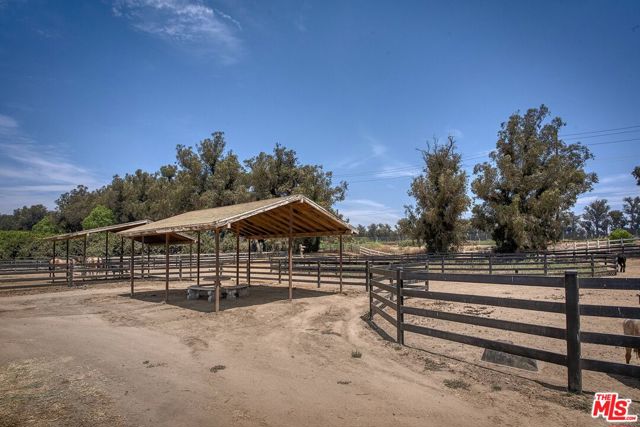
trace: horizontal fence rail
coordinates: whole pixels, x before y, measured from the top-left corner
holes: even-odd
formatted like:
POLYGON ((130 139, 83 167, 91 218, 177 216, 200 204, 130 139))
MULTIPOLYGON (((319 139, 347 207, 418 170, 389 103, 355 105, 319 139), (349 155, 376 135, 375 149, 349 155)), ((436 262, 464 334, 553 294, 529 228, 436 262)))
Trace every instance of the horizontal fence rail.
MULTIPOLYGON (((513 284, 528 284, 532 286, 541 286, 552 283, 543 277, 559 276, 568 268, 577 270, 580 276, 605 277, 616 274, 616 257, 608 254, 570 255, 553 255, 541 253, 498 254, 460 253, 456 254, 432 254, 359 256, 345 255, 342 264, 342 284, 347 285, 363 285, 366 281, 366 271, 370 268, 390 267, 402 265, 407 269, 415 271, 415 276, 407 280, 419 281, 425 273, 442 275, 431 276, 433 280, 449 280, 462 281, 471 272, 490 277, 502 276, 506 278, 489 280, 511 280, 513 284)), ((125 279, 131 275, 130 255, 104 257, 94 257, 96 261, 85 263, 80 262, 81 258, 70 257, 70 265, 66 266, 66 257, 58 258, 60 264, 52 265, 49 259, 0 261, 0 288, 23 287, 82 283, 86 284, 125 279)), ((298 283, 339 284, 340 264, 335 254, 296 256, 293 260, 293 272, 298 283)), ((280 253, 251 253, 251 266, 247 266, 248 255, 240 252, 239 265, 244 275, 248 269, 256 280, 281 280, 288 271, 288 260, 280 253)), ((137 277, 158 277, 165 274, 165 255, 135 255, 133 273, 137 277)), ((170 254, 169 268, 171 279, 192 279, 196 269, 196 253, 186 254, 170 254)), ((200 254, 201 272, 215 267, 215 254, 200 254)), ((223 268, 234 268, 236 261, 236 253, 223 253, 220 257, 223 268)))
POLYGON ((396 329, 396 342, 404 345, 404 334, 408 332, 531 358, 568 367, 568 390, 575 392, 582 392, 582 370, 589 370, 640 378, 640 366, 630 365, 581 357, 581 347, 583 343, 632 348, 640 348, 640 337, 587 331, 582 331, 580 327, 580 317, 588 316, 640 319, 640 308, 580 304, 580 288, 607 290, 640 290, 640 279, 604 278, 579 278, 576 271, 568 271, 561 277, 517 276, 470 274, 445 274, 400 267, 392 268, 372 267, 367 278, 369 294, 369 315, 372 322, 377 314, 396 329), (473 304, 563 314, 566 320, 566 327, 562 328, 509 320, 505 320, 419 307, 411 303, 421 299, 454 303, 473 304), (565 302, 555 302, 429 291, 430 281, 445 282, 459 282, 516 286, 534 286, 564 288, 565 302), (515 332, 566 341, 567 352, 563 354, 494 340, 415 324, 410 318, 426 318, 515 332), (415 285, 420 280, 421 286, 415 285))

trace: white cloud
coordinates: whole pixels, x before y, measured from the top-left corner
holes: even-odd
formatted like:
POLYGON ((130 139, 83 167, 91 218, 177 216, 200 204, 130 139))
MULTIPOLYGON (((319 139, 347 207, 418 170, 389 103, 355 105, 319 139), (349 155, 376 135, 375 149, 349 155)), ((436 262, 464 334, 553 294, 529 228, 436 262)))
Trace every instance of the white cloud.
POLYGON ((16 120, 11 117, 4 115, 0 114, 0 131, 4 130, 5 132, 18 127, 18 124, 16 120))
POLYGON ((420 167, 402 162, 397 162, 391 165, 387 165, 383 166, 381 170, 376 173, 376 177, 381 178, 391 178, 410 177, 414 177, 420 174, 421 170, 420 167))
POLYGON ((24 205, 39 203, 52 207, 54 201, 61 193, 69 190, 81 184, 93 187, 99 185, 91 172, 71 162, 59 147, 38 143, 25 135, 13 118, 6 116, 1 116, 0 125, 0 211, 5 212, 24 205))
POLYGON ((165 40, 187 45, 191 51, 195 50, 215 54, 219 60, 228 64, 237 62, 242 50, 242 44, 238 34, 242 29, 240 23, 229 15, 214 9, 197 0, 114 0, 113 7, 114 15, 128 20, 134 28, 165 40))
POLYGON ((629 174, 618 174, 602 178, 599 183, 594 186, 594 190, 579 197, 574 210, 578 213, 582 213, 584 206, 598 199, 606 199, 612 209, 621 209, 623 204, 624 197, 635 197, 640 196, 640 186, 637 186, 633 177, 629 174))
POLYGON ((342 202, 338 205, 339 212, 349 219, 350 223, 354 225, 368 225, 372 223, 387 223, 393 226, 402 217, 402 213, 396 209, 388 207, 382 203, 368 199, 355 199, 342 202))

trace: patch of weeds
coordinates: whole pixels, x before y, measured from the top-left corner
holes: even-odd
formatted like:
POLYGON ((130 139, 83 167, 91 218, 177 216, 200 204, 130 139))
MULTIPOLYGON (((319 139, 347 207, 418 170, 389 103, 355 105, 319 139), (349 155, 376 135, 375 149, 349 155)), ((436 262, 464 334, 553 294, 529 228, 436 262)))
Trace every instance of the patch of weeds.
POLYGON ((492 384, 491 386, 491 390, 495 392, 501 391, 502 389, 502 387, 500 385, 496 384, 492 384))
POLYGON ((159 362, 161 363, 148 363, 146 364, 146 368, 162 367, 167 366, 167 363, 163 362, 159 362))
POLYGON ((451 380, 447 379, 445 379, 443 383, 449 388, 454 389, 461 389, 468 390, 470 386, 470 384, 462 380, 458 379, 451 380))
POLYGON ((440 371, 447 366, 447 364, 443 362, 436 361, 425 357, 424 360, 424 370, 431 371, 440 371))
POLYGON ((337 381, 337 384, 343 385, 347 385, 351 384, 351 381, 347 380, 341 380, 337 381))
POLYGON ((225 365, 216 365, 210 368, 210 372, 215 373, 221 370, 227 369, 225 365))
POLYGON ((146 365, 147 364, 149 364, 149 360, 146 360, 141 363, 146 365))
POLYGON ((351 352, 351 357, 354 358, 360 358, 362 357, 362 353, 358 350, 355 350, 351 352))

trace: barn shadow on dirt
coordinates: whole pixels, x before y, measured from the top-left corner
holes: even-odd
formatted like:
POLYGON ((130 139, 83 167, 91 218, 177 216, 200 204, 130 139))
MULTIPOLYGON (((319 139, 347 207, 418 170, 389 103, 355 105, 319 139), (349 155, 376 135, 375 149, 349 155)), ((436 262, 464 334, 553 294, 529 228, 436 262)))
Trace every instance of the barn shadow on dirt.
MULTIPOLYGON (((229 300, 225 298, 220 298, 220 310, 223 311, 229 309, 261 305, 279 301, 286 301, 288 298, 288 288, 281 286, 257 285, 250 287, 249 295, 229 300)), ((187 295, 186 288, 179 289, 170 289, 169 294, 169 302, 166 304, 186 309, 201 312, 214 312, 214 304, 208 302, 207 298, 203 297, 197 300, 188 300, 187 295)), ((150 290, 136 291, 133 298, 145 302, 161 304, 165 302, 165 289, 158 289, 156 290, 150 290)), ((295 300, 333 295, 335 292, 328 290, 318 290, 294 287, 293 298, 295 300)), ((121 297, 131 298, 129 293, 125 293, 118 295, 121 297)))

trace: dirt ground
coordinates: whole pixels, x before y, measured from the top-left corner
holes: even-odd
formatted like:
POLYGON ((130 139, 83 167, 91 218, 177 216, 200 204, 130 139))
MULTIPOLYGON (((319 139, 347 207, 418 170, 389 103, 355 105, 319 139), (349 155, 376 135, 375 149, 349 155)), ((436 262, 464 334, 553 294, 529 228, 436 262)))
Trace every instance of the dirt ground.
MULTIPOLYGON (((214 314, 206 300, 186 301, 184 288, 190 283, 173 283, 169 304, 164 303, 164 283, 144 282, 137 284, 137 297, 130 299, 126 283, 70 289, 0 292, 0 426, 201 426, 328 426, 444 425, 449 426, 567 426, 606 425, 603 420, 592 420, 589 414, 593 391, 617 391, 623 397, 633 399, 632 412, 640 412, 640 383, 635 379, 584 372, 584 395, 566 394, 566 371, 561 367, 540 362, 536 373, 480 361, 482 349, 407 333, 405 347, 396 346, 387 336, 395 334, 378 316, 376 328, 366 321, 368 299, 362 288, 336 293, 334 288, 297 287, 292 303, 286 300, 287 288, 267 284, 251 287, 250 296, 233 301, 222 300, 222 312, 214 314)), ((561 289, 495 287, 450 283, 431 283, 432 289, 548 300, 563 300, 561 289)), ((563 327, 563 318, 531 312, 511 312, 507 309, 453 304, 438 309, 563 327)), ((449 329, 560 352, 565 349, 562 341, 448 323, 449 329)), ((638 306, 637 291, 581 291, 582 303, 638 306)), ((624 349, 585 345, 583 356, 623 362, 624 349)), ((583 329, 622 333, 620 320, 583 319, 583 329)), ((630 260, 627 277, 640 277, 640 262, 630 260)), ((440 325, 424 319, 409 319, 419 324, 440 325)), ((412 300, 411 304, 426 306, 422 301, 412 300)))

